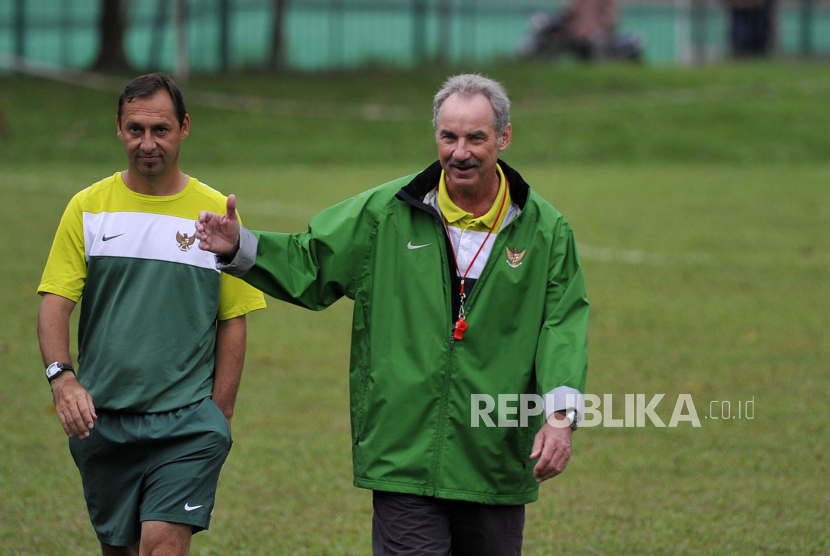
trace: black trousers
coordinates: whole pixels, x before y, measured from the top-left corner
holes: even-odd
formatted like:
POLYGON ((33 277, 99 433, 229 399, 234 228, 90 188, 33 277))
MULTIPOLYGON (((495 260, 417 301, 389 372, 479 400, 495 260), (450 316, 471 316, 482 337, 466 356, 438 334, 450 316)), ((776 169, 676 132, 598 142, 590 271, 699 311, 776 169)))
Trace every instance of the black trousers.
POLYGON ((463 501, 440 499, 431 497, 380 491, 374 491, 373 502, 374 513, 372 534, 373 556, 520 556, 521 552, 525 519, 525 505, 489 505, 463 501))

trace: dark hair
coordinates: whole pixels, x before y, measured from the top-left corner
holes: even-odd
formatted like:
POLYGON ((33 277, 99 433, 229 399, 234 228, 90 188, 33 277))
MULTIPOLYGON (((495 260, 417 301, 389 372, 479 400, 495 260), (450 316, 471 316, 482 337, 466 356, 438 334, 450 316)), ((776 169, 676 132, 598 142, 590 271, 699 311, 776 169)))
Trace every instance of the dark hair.
POLYGON ((129 103, 136 98, 147 98, 152 96, 161 89, 166 90, 172 99, 180 127, 183 125, 184 119, 187 112, 180 89, 170 77, 163 73, 158 72, 141 76, 134 79, 124 88, 119 99, 118 106, 118 119, 121 119, 123 108, 125 102, 129 103))

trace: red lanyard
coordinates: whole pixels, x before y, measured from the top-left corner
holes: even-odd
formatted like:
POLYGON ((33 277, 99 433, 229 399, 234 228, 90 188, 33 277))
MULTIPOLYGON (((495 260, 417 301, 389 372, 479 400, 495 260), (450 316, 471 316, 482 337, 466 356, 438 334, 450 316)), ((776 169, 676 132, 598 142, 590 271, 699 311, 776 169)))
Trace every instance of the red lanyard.
POLYGON ((507 186, 505 186, 505 191, 500 208, 495 220, 488 233, 463 275, 461 273, 452 239, 450 233, 448 223, 445 216, 443 218, 445 227, 452 250, 458 274, 461 275, 460 282, 460 300, 458 320, 455 322, 454 327, 453 340, 462 340, 468 325, 465 320, 465 310, 464 306, 466 298, 465 289, 465 281, 466 277, 499 221, 501 215, 506 201, 507 193, 507 186))

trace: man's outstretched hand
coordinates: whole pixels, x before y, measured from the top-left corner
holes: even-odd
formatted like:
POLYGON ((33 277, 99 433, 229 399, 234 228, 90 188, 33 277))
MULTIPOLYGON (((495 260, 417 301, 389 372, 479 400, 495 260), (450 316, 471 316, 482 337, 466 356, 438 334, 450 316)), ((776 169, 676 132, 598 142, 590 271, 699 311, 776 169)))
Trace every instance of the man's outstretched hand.
POLYGON ((200 241, 199 248, 227 258, 233 258, 239 248, 240 225, 236 210, 236 197, 232 193, 227 199, 227 212, 224 216, 206 211, 200 212, 196 225, 196 236, 200 241))

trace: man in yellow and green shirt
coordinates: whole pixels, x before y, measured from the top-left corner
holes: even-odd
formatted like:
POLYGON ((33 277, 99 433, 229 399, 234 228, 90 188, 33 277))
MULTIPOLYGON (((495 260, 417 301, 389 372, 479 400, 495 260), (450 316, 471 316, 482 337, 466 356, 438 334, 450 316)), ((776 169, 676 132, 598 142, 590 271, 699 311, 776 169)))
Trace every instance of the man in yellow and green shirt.
POLYGON ((232 444, 230 425, 244 361, 247 313, 265 306, 263 295, 240 280, 217 272, 213 255, 196 248, 194 220, 202 210, 223 208, 227 198, 179 170, 179 150, 191 127, 180 90, 165 74, 152 74, 133 79, 119 98, 117 127, 128 156, 128 169, 103 180, 73 196, 61 219, 38 292, 43 296, 38 321, 38 336, 59 419, 69 439, 70 451, 80 471, 90 517, 105 556, 138 554, 165 547, 172 554, 187 555, 192 533, 208 528, 213 509, 218 476, 232 444), (81 307, 78 336, 79 353, 77 374, 69 354, 69 317, 79 300, 81 307))

